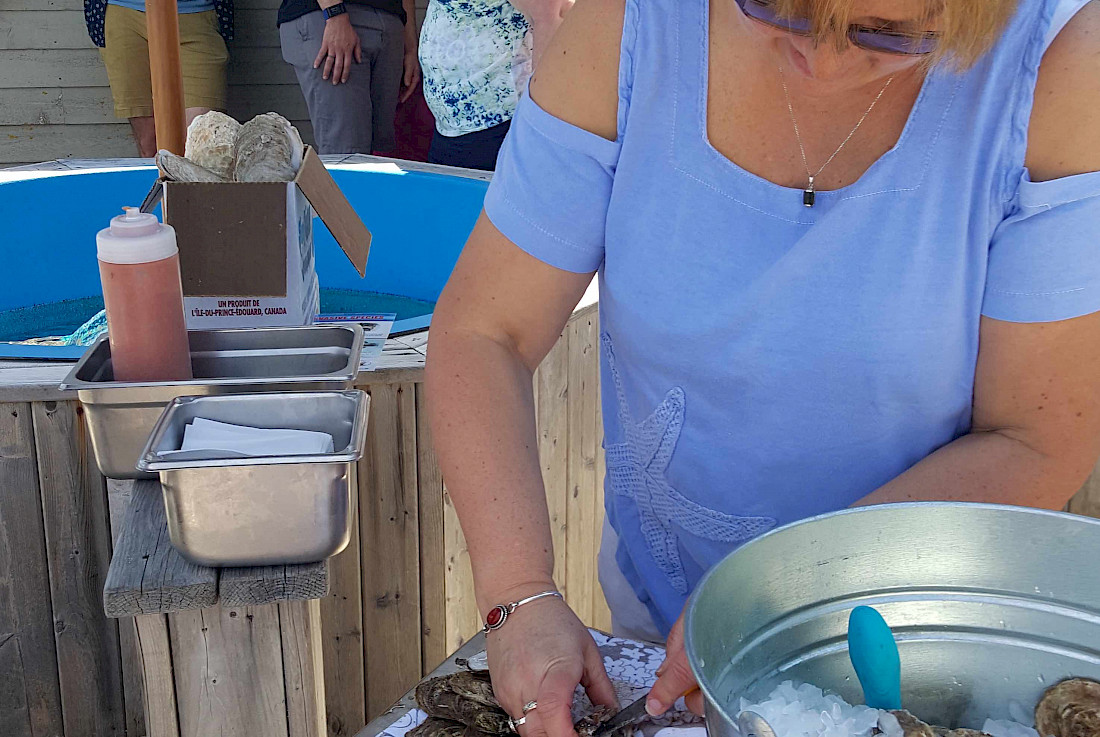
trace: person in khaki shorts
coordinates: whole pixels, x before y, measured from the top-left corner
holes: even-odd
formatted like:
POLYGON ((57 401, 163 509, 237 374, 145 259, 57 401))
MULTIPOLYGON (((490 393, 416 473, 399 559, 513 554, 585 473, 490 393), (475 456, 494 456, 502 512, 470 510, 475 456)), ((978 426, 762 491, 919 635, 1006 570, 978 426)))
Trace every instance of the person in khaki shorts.
MULTIPOLYGON (((85 13, 89 34, 100 50, 107 69, 116 117, 129 119, 140 157, 152 157, 157 150, 153 113, 144 0, 85 0, 85 13)), ((233 9, 231 0, 177 0, 179 13, 180 51, 187 124, 199 115, 212 110, 224 110, 226 105, 226 66, 228 59, 226 41, 232 38, 233 9)))

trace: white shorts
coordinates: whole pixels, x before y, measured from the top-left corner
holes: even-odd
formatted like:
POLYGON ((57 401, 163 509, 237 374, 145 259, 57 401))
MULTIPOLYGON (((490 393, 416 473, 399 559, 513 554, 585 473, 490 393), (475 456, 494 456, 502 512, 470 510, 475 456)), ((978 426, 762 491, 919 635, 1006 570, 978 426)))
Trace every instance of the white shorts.
POLYGON ((605 519, 598 559, 598 577, 612 616, 612 634, 618 637, 655 643, 663 643, 665 639, 659 632, 645 604, 640 601, 615 560, 618 538, 610 523, 605 519))

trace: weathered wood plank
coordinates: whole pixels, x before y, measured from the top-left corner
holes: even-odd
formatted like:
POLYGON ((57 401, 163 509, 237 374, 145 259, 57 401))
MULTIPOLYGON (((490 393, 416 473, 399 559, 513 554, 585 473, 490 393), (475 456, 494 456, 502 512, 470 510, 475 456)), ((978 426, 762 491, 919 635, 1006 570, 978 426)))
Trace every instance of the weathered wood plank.
POLYGON ((444 485, 443 496, 445 568, 446 634, 447 652, 454 652, 479 630, 480 624, 480 614, 477 607, 470 556, 454 504, 444 485))
POLYGON ((142 698, 147 737, 179 737, 180 733, 175 681, 172 662, 171 646, 166 614, 140 615, 134 618, 137 645, 142 671, 142 698))
MULTIPOLYGON (((4 140, 4 146, 0 148, 0 161, 42 161, 60 158, 80 158, 131 157, 137 154, 128 123, 120 122, 113 124, 25 126, 0 126, 0 140, 4 140)), ((292 121, 307 143, 314 140, 311 125, 306 121, 292 121)))
POLYGON ((178 704, 181 737, 288 737, 287 711, 278 604, 256 607, 228 608, 218 607, 180 612, 168 616, 178 704))
MULTIPOLYGON (((98 50, 94 48, 78 49, 52 49, 0 50, 0 88, 43 87, 108 87, 107 73, 98 50)), ((262 47, 248 50, 247 59, 233 58, 227 68, 228 84, 274 85, 297 83, 293 68, 281 59, 281 50, 276 47, 262 47)))
MULTIPOLYGON (((109 87, 30 87, 21 89, 0 89, 0 126, 116 124, 124 122, 114 116, 113 103, 109 87)), ((305 121, 309 119, 307 108, 298 84, 281 85, 235 85, 228 88, 227 95, 229 114, 244 120, 262 112, 274 111, 293 121, 305 121)))
MULTIPOLYGON (((136 623, 131 619, 119 621, 119 634, 122 663, 124 702, 126 714, 126 735, 146 735, 142 692, 143 688, 141 655, 137 638, 136 623)), ((111 530, 112 548, 116 545, 122 529, 127 509, 133 492, 134 481, 107 479, 108 510, 111 530)))
POLYGON ((417 465, 418 481, 422 647, 422 673, 429 673, 447 658, 451 651, 447 649, 446 628, 446 557, 444 543, 443 480, 433 446, 426 410, 426 400, 423 383, 416 386, 417 465))
POLYGON ((83 9, 83 4, 82 0, 6 0, 5 4, 5 8, 11 10, 57 11, 79 11, 83 9))
MULTIPOLYGON (((245 121, 259 114, 272 111, 277 112, 295 123, 304 137, 303 124, 310 120, 307 106, 297 81, 284 84, 275 84, 255 85, 244 83, 232 84, 227 91, 227 101, 228 113, 240 120, 245 121)), ((312 141, 312 130, 310 126, 310 141, 312 141)))
POLYGON ((48 159, 97 156, 110 157, 129 157, 137 154, 128 123, 121 123, 74 126, 49 125, 45 126, 0 126, 0 139, 5 142, 0 154, 3 160, 25 160, 40 161, 48 159))
POLYGON ((327 560, 306 564, 221 568, 218 581, 218 599, 222 606, 239 606, 260 605, 278 602, 319 599, 327 595, 329 588, 329 562, 327 560))
POLYGON ((537 369, 538 390, 537 421, 539 454, 546 494, 554 551, 554 579, 564 595, 569 596, 566 574, 566 531, 568 511, 566 502, 569 492, 568 469, 568 337, 564 332, 537 369))
POLYGON ((96 48, 80 49, 52 49, 0 50, 0 89, 30 87, 107 87, 109 83, 105 67, 96 48))
POLYGON ((35 442, 42 499, 44 524, 65 734, 70 735, 94 734, 100 737, 123 735, 125 728, 121 664, 117 625, 102 614, 101 596, 110 556, 110 540, 105 483, 95 465, 79 405, 74 402, 33 404, 35 442))
MULTIPOLYGON (((600 333, 597 314, 596 344, 597 348, 596 355, 591 357, 597 388, 596 415, 597 449, 595 498, 596 518, 594 522, 597 531, 596 535, 597 557, 602 540, 602 534, 606 515, 605 498, 606 457, 603 445, 604 431, 602 408, 600 365, 601 350, 600 333)), ((605 632, 611 632, 611 615, 597 576, 597 585, 595 601, 593 626, 605 632)))
POLYGON ((47 561, 35 450, 31 405, 0 403, 0 562, 0 654, 0 734, 10 737, 50 737, 62 734, 62 709, 54 634, 47 561))
POLYGON ((360 565, 360 542, 358 500, 360 496, 358 466, 353 464, 351 482, 353 515, 351 537, 347 548, 331 560, 329 573, 331 581, 330 592, 320 603, 322 646, 324 667, 326 722, 329 737, 351 737, 366 720, 364 667, 362 579, 360 565))
POLYGON ((418 552, 418 526, 415 393, 412 385, 371 385, 371 408, 366 451, 359 470, 365 480, 360 497, 364 632, 369 633, 364 639, 367 720, 383 712, 419 679, 421 673, 420 630, 421 615, 418 552))
POLYGON ((566 543, 566 576, 569 603, 582 621, 591 626, 595 616, 595 598, 598 588, 596 569, 599 529, 593 524, 597 517, 596 498, 596 465, 597 453, 596 406, 599 400, 595 374, 591 367, 596 350, 596 332, 593 316, 581 316, 570 321, 567 328, 568 344, 568 485, 566 543))
POLYGON ((319 599, 278 603, 281 635, 289 737, 321 737, 325 734, 326 713, 322 645, 322 626, 319 599))
POLYGON ((1098 463, 1092 474, 1084 485, 1074 497, 1068 506, 1068 511, 1082 515, 1100 518, 1100 463, 1098 463))
POLYGON ((193 563, 182 556, 170 543, 160 483, 153 480, 136 483, 103 591, 103 607, 108 617, 127 617, 143 614, 165 613, 211 606, 218 600, 218 570, 193 563))
POLYGON ((77 49, 94 48, 86 29, 82 11, 71 10, 44 13, 39 11, 17 10, 0 9, 0 50, 27 49, 77 49))

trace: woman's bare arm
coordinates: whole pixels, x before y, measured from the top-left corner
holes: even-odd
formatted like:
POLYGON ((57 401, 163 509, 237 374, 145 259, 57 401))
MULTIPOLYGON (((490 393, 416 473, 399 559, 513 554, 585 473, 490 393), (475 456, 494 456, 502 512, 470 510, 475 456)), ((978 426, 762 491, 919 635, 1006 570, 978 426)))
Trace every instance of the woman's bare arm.
MULTIPOLYGON (((531 374, 555 342, 593 276, 550 267, 511 242, 482 214, 437 305, 433 319, 427 374, 428 409, 435 447, 470 550, 478 606, 483 616, 494 605, 553 588, 553 549, 536 440, 531 374)), ((539 702, 520 731, 524 737, 568 737, 573 734, 570 708, 575 687, 582 682, 595 703, 613 705, 616 698, 594 641, 574 614, 553 598, 518 609, 489 640, 489 655, 497 695, 504 707, 516 718, 527 701, 539 702)), ((582 0, 566 17, 539 64, 530 89, 534 100, 554 116, 597 134, 614 133, 617 110, 617 75, 624 0, 582 0)), ((553 214, 567 224, 571 213, 564 211, 553 214)), ((531 176, 554 176, 554 172, 532 172, 531 176)))
MULTIPOLYGON (((900 501, 944 499, 993 502, 1061 509, 1087 477, 1100 453, 1100 313, 1058 322, 1027 324, 981 319, 972 431, 919 463, 860 502, 866 504, 900 501)), ((1026 164, 1034 182, 1100 170, 1100 4, 1094 2, 1080 10, 1051 45, 1042 62, 1031 119, 1026 164)), ((1100 230, 1095 237, 1100 253, 1100 230)))
POLYGON ((537 450, 531 374, 556 340, 593 275, 575 274, 546 265, 510 243, 483 214, 479 220, 439 302, 433 319, 427 375, 428 406, 436 449, 468 542, 475 575, 479 608, 484 613, 495 604, 553 586, 553 556, 547 510, 537 450))

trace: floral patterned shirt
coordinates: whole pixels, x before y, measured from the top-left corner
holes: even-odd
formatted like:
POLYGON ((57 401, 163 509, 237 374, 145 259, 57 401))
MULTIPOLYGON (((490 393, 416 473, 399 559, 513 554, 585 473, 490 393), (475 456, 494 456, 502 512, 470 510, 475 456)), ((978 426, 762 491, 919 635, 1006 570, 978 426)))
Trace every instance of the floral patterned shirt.
POLYGON ((456 136, 490 128, 510 120, 516 108, 520 91, 524 89, 531 73, 532 61, 532 43, 526 18, 506 0, 431 0, 422 30, 419 51, 424 80, 424 93, 441 135, 456 136))

